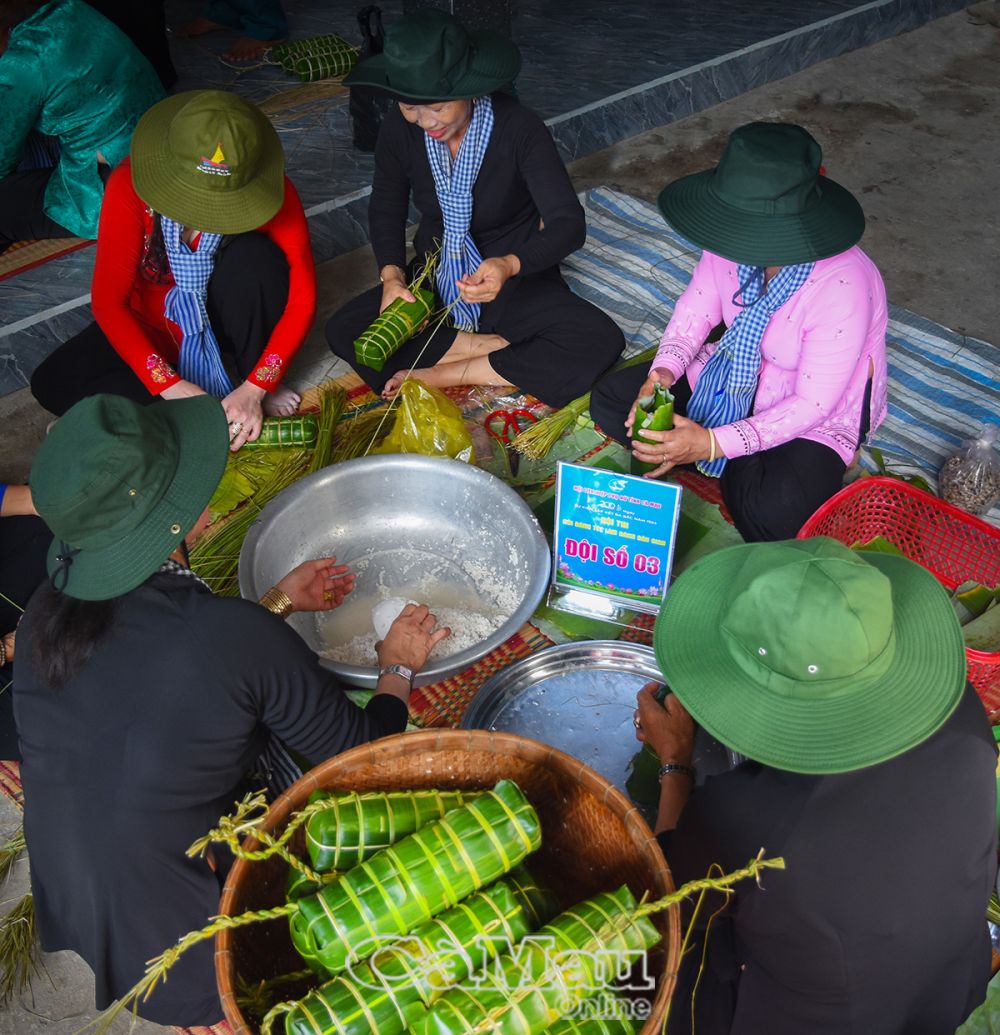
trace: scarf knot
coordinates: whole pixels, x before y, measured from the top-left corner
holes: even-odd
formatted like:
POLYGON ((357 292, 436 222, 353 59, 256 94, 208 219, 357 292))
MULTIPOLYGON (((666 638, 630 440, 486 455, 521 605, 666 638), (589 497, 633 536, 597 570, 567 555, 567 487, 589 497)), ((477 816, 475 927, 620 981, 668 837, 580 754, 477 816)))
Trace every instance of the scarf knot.
POLYGON ((177 371, 181 377, 219 398, 229 395, 233 386, 223 365, 218 343, 211 327, 206 306, 208 283, 213 272, 216 252, 223 235, 203 232, 194 251, 181 238, 182 226, 161 214, 160 219, 165 250, 175 285, 166 295, 164 315, 181 329, 182 335, 177 371))
MULTIPOLYGON (((813 263, 783 266, 765 288, 765 271, 763 267, 738 265, 739 288, 733 301, 742 307, 702 370, 687 408, 687 417, 704 427, 716 428, 747 417, 751 412, 761 365, 760 344, 770 319, 806 282, 814 267, 813 263)), ((708 476, 720 477, 728 458, 720 457, 711 462, 704 460, 696 462, 697 469, 708 476)))
POLYGON ((452 306, 452 321, 457 328, 475 330, 478 326, 481 305, 463 301, 455 282, 463 276, 474 272, 483 261, 470 233, 473 204, 472 191, 492 133, 494 118, 491 99, 487 96, 474 99, 471 118, 454 162, 448 144, 424 134, 427 153, 443 218, 443 242, 436 277, 438 294, 446 306, 452 306))

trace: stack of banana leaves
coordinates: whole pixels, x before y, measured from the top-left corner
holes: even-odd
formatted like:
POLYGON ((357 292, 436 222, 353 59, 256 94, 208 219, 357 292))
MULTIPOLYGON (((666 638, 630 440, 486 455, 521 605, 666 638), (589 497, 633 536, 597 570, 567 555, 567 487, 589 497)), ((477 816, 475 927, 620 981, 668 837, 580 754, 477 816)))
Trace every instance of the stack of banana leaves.
POLYGON ((537 883, 523 861, 542 844, 539 817, 517 785, 506 779, 487 792, 409 791, 332 796, 318 791, 278 839, 264 837, 265 851, 287 851, 292 830, 304 826, 306 856, 290 868, 288 916, 293 945, 322 982, 301 1000, 275 1005, 263 1020, 262 1032, 294 1035, 464 1035, 477 1031, 526 1035, 550 1031, 571 1035, 621 1035, 639 1030, 632 1003, 618 996, 614 986, 661 936, 649 919, 633 917, 639 905, 627 887, 598 895, 558 914, 553 895, 537 883))
POLYGON ((341 387, 332 384, 321 395, 319 412, 285 417, 269 417, 264 420, 260 437, 229 457, 226 468, 209 504, 213 523, 192 548, 190 558, 192 568, 219 595, 237 596, 239 592, 237 579, 239 552, 248 529, 268 502, 300 478, 333 463, 335 429, 343 412, 347 396, 341 387))

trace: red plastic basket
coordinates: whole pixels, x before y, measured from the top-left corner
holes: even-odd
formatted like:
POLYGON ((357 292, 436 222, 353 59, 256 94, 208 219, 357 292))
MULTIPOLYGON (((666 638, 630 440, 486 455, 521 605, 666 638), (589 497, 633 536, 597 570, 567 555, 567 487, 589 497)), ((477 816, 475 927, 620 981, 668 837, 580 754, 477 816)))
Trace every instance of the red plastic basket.
MULTIPOLYGON (((881 535, 893 542, 909 558, 923 565, 950 591, 965 581, 974 580, 990 587, 1000 583, 1000 530, 982 520, 898 479, 882 477, 866 477, 853 482, 819 508, 806 522, 798 534, 798 539, 826 534, 848 545, 881 535)), ((1000 709, 1000 652, 967 651, 968 675, 992 719, 1000 709)))

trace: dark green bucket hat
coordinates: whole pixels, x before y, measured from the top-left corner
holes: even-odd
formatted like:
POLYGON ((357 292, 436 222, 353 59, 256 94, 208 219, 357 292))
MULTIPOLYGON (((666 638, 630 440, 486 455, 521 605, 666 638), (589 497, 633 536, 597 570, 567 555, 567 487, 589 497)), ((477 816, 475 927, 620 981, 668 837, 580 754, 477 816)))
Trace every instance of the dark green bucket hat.
POLYGON ((137 194, 153 210, 186 227, 219 234, 237 234, 257 229, 274 217, 284 202, 284 155, 278 134, 265 114, 253 104, 230 92, 215 90, 183 92, 167 98, 148 109, 133 133, 130 152, 133 184, 137 194))
POLYGON ((667 683, 695 720, 725 745, 765 765, 800 773, 838 773, 863 768, 902 754, 934 733, 957 707, 967 679, 962 633, 946 590, 926 569, 901 556, 856 552, 830 538, 817 538, 736 546, 707 555, 682 574, 669 591, 654 628, 656 658, 667 683))
POLYGON ((467 32, 458 20, 446 12, 435 8, 422 8, 402 18, 387 30, 383 52, 359 62, 344 80, 345 85, 375 87, 405 99, 446 101, 472 98, 489 94, 511 82, 520 70, 521 56, 517 46, 502 34, 487 30, 467 32))
POLYGON ((103 600, 119 596, 142 584, 163 563, 193 527, 218 485, 228 457, 228 423, 217 398, 205 395, 142 406, 117 395, 97 395, 81 400, 56 422, 36 455, 29 479, 35 507, 54 535, 47 566, 56 588, 80 600, 103 600))
POLYGON ((799 125, 775 123, 750 123, 733 131, 717 167, 676 180, 661 191, 657 203, 670 226, 697 246, 735 262, 760 266, 780 266, 811 262, 838 254, 856 244, 864 234, 865 220, 861 206, 848 190, 825 176, 821 169, 822 150, 813 137, 799 125))

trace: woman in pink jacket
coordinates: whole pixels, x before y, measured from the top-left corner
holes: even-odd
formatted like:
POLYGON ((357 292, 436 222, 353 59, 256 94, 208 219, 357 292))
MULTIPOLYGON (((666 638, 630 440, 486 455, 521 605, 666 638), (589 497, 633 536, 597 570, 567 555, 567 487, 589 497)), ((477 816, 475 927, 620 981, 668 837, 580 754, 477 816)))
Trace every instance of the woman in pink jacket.
POLYGON ((591 415, 606 433, 629 444, 637 403, 659 384, 670 387, 675 397, 674 430, 642 433, 651 442, 630 442, 637 460, 656 465, 648 477, 659 477, 679 464, 695 464, 703 473, 720 478, 721 493, 739 531, 749 541, 792 538, 814 510, 841 488, 845 470, 868 431, 880 424, 886 413, 886 297, 880 271, 856 245, 864 230, 864 213, 849 191, 824 176, 819 144, 800 126, 754 122, 733 131, 718 167, 671 182, 659 196, 660 211, 679 233, 704 249, 689 285, 678 300, 650 370, 628 368, 605 378, 592 390, 591 415), (724 334, 711 334, 721 323, 724 334))

